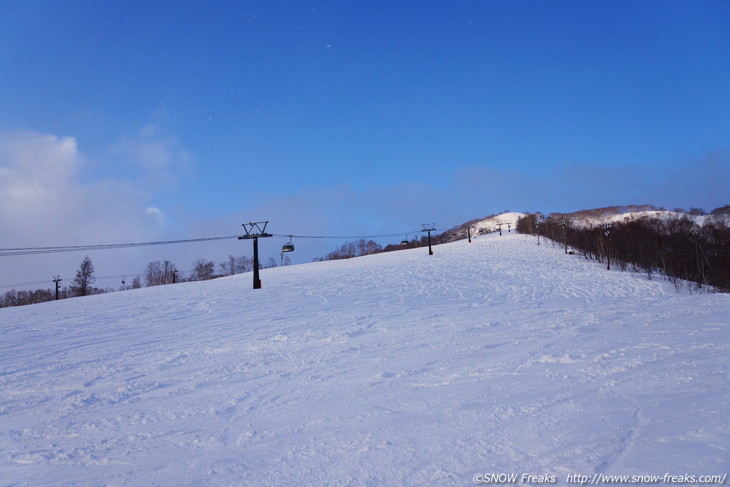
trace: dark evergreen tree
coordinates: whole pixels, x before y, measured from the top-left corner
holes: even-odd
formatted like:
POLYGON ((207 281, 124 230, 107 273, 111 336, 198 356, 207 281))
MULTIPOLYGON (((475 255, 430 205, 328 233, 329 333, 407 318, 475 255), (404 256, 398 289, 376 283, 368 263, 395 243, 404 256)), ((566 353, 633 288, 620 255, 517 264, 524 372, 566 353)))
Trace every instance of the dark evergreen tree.
POLYGON ((73 295, 78 296, 85 296, 89 294, 93 294, 94 290, 92 286, 95 281, 93 264, 87 255, 82 261, 74 279, 72 284, 69 286, 73 295))

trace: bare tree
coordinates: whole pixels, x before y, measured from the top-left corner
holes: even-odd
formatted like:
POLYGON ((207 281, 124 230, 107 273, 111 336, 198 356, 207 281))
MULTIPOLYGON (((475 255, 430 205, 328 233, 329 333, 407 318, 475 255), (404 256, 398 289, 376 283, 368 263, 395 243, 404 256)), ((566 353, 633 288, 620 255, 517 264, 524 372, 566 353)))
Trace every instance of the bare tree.
POLYGON ((181 280, 181 276, 175 264, 167 260, 161 261, 157 260, 149 263, 145 273, 145 278, 147 286, 152 286, 170 284, 181 280))
POLYGON ((208 261, 199 258, 194 261, 193 266, 193 270, 190 276, 190 280, 195 281, 200 281, 212 279, 215 277, 215 265, 213 261, 208 261))
POLYGON ((341 245, 335 250, 326 255, 324 258, 315 259, 315 261, 348 259, 355 257, 373 254, 382 252, 384 248, 372 240, 367 240, 362 239, 357 241, 345 243, 341 245))
POLYGON ((245 256, 237 257, 230 254, 228 260, 218 264, 222 275, 232 275, 252 271, 253 269, 253 259, 245 256))
POLYGON ((145 271, 145 280, 147 286, 152 286, 164 284, 164 273, 162 269, 162 262, 158 260, 149 262, 145 271))

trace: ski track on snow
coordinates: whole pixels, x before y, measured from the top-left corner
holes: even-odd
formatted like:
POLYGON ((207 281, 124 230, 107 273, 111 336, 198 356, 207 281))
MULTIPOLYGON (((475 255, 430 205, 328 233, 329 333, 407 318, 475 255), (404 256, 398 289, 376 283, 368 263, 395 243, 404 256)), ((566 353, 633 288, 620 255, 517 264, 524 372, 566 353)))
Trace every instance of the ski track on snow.
POLYGON ((432 257, 423 248, 348 260, 263 270, 264 289, 251 291, 249 274, 200 283, 190 283, 0 310, 0 484, 15 485, 468 485, 476 472, 553 473, 564 479, 567 473, 709 474, 727 471, 730 464, 728 333, 730 302, 728 295, 678 295, 671 284, 613 271, 520 235, 508 234, 436 246, 432 257))

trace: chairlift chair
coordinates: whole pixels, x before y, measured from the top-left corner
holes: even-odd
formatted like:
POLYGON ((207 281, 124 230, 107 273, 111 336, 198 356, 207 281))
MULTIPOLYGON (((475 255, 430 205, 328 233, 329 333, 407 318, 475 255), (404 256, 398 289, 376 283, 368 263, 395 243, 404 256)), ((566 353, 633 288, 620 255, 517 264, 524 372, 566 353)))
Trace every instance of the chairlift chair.
POLYGON ((291 241, 292 237, 290 234, 290 241, 282 246, 281 252, 283 253, 286 252, 291 252, 295 250, 295 248, 291 241))

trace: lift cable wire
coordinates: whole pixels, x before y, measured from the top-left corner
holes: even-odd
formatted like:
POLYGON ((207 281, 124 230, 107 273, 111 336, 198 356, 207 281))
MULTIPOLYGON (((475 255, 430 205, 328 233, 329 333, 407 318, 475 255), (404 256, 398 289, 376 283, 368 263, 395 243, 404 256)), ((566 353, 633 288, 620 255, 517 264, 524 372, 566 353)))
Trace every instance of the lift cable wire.
MULTIPOLYGON (((116 249, 160 245, 166 245, 187 243, 233 239, 238 239, 238 235, 232 236, 225 236, 175 240, 144 242, 86 245, 64 246, 30 247, 8 248, 0 248, 0 257, 72 252, 116 249)), ((273 237, 286 238, 317 239, 363 239, 386 238, 403 235, 404 231, 390 234, 370 235, 328 236, 284 234, 272 234, 273 237)), ((416 233, 416 231, 405 232, 408 233, 416 233)))
MULTIPOLYGON (((144 242, 88 245, 68 246, 27 247, 19 248, 0 248, 0 257, 58 253, 82 251, 104 250, 161 245, 166 245, 232 239, 238 239, 239 235, 231 236, 210 237, 190 239, 144 242)), ((315 239, 367 239, 396 237, 404 234, 403 232, 388 234, 351 236, 326 236, 283 234, 272 234, 272 237, 284 238, 315 239)), ((43 284, 49 281, 37 281, 4 285, 0 285, 0 288, 43 284)), ((96 277, 96 279, 105 279, 127 277, 125 275, 96 277)), ((405 234, 416 234, 420 231, 410 231, 405 234)), ((137 275, 130 272, 130 276, 137 275)), ((446 231, 439 229, 434 229, 438 231, 446 231)))
POLYGON ((104 250, 147 246, 176 244, 219 240, 232 239, 238 238, 238 236, 222 236, 220 237, 210 237, 190 239, 146 242, 107 244, 90 245, 68 246, 44 247, 8 248, 4 248, 0 249, 0 257, 5 256, 31 255, 38 254, 100 250, 104 250))
POLYGON ((43 281, 29 282, 12 284, 2 285, 0 285, 0 288, 8 288, 24 286, 36 285, 45 284, 49 282, 54 282, 50 280, 45 280, 43 281))
POLYGON ((401 232, 397 233, 376 235, 344 236, 321 236, 282 234, 273 234, 272 233, 273 237, 288 238, 313 239, 351 239, 355 240, 360 239, 367 239, 384 238, 397 237, 402 235, 405 233, 416 233, 416 231, 410 231, 408 232, 401 232))

